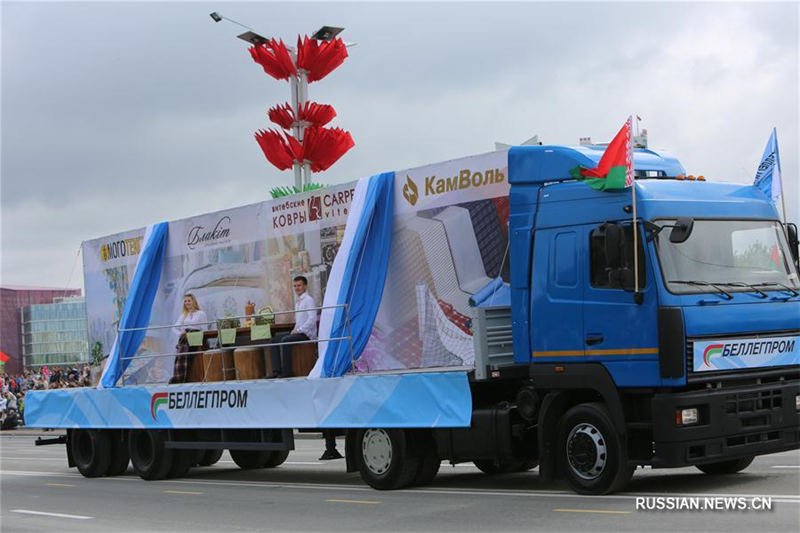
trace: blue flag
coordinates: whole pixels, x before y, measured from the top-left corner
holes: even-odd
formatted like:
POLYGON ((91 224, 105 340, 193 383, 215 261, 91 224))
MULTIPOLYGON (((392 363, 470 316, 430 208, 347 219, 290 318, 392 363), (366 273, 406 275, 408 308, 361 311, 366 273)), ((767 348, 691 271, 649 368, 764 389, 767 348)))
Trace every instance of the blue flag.
POLYGON ((781 172, 776 129, 773 128, 771 135, 766 146, 754 180, 754 185, 767 195, 774 203, 782 193, 781 172))

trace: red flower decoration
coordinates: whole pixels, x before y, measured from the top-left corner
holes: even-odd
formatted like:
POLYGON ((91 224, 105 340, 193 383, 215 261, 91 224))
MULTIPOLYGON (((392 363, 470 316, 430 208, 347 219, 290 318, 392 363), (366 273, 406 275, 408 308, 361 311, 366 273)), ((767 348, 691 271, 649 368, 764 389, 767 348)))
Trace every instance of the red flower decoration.
MULTIPOLYGON (((330 122, 336 116, 336 112, 332 106, 325 104, 320 104, 313 102, 306 102, 300 109, 300 113, 299 120, 306 122, 311 126, 321 127, 330 122)), ((269 109, 268 116, 271 121, 285 129, 292 129, 296 120, 295 114, 288 102, 269 109)))
POLYGON ((336 115, 334 108, 330 105, 313 102, 307 102, 300 110, 300 120, 308 122, 311 126, 321 127, 330 122, 336 115))
POLYGON ((271 129, 269 130, 260 130, 254 135, 257 141, 267 159, 276 167, 280 170, 285 170, 292 168, 294 161, 302 161, 303 157, 303 147, 293 136, 271 129))
POLYGON ((348 54, 343 41, 339 38, 328 41, 320 42, 307 36, 303 38, 298 37, 298 47, 297 68, 307 71, 309 83, 321 80, 343 63, 348 54))
POLYGON ((287 47, 283 42, 270 39, 267 43, 251 47, 249 50, 254 61, 261 65, 267 74, 279 80, 286 80, 297 72, 287 47))
POLYGON ((349 132, 336 128, 327 128, 311 127, 305 130, 305 135, 303 143, 303 156, 305 160, 311 163, 311 171, 318 172, 326 170, 331 166, 352 147, 354 146, 354 142, 349 132))
POLYGON ((279 105, 269 109, 268 116, 271 121, 285 129, 290 129, 295 121, 295 116, 290 104, 287 103, 279 105))

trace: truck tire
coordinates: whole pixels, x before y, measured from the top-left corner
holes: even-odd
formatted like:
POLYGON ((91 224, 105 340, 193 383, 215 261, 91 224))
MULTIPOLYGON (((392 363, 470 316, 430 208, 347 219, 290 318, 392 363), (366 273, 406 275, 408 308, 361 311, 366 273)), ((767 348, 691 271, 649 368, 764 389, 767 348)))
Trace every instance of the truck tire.
POLYGON ((215 464, 219 461, 222 456, 224 450, 218 449, 220 450, 214 449, 210 450, 206 450, 202 451, 202 454, 197 462, 198 466, 210 466, 215 464))
POLYGON ((167 475, 168 478, 180 478, 185 476, 193 465, 196 464, 197 456, 197 450, 181 449, 176 449, 172 451, 172 464, 167 475))
POLYGON ((111 457, 111 443, 108 433, 101 430, 89 429, 74 429, 71 435, 70 444, 72 456, 76 467, 83 476, 91 478, 105 475, 109 468, 111 457))
POLYGON ((363 429, 358 431, 356 439, 358 469, 363 481, 373 488, 380 490, 393 490, 406 487, 413 483, 419 470, 420 457, 412 452, 408 445, 405 431, 401 429, 363 429))
POLYGON ((413 486, 424 486, 430 484, 438 473, 441 464, 441 460, 434 449, 423 454, 419 462, 419 467, 413 482, 413 486))
POLYGON ((606 407, 600 403, 584 403, 573 407, 563 416, 559 424, 558 435, 558 447, 562 469, 568 483, 575 492, 582 494, 598 495, 605 494, 621 489, 631 478, 635 466, 628 465, 625 444, 618 436, 606 407))
POLYGON ((711 463, 696 465, 697 468, 706 474, 713 475, 722 475, 733 474, 745 469, 751 464, 754 459, 754 456, 748 456, 748 457, 711 463))
POLYGON ((288 457, 289 453, 289 450, 277 450, 269 452, 269 456, 267 460, 264 465, 264 468, 273 468, 278 466, 284 463, 288 457))
POLYGON ((431 483, 440 469, 441 461, 433 434, 430 430, 421 430, 419 433, 412 436, 414 445, 419 455, 419 466, 412 485, 417 486, 424 486, 431 483))
POLYGON ((149 480, 158 480, 165 479, 170 472, 173 460, 173 450, 165 448, 165 443, 167 436, 164 430, 131 430, 128 437, 128 448, 133 468, 142 479, 149 480))
POLYGON ((124 431, 113 431, 109 437, 110 442, 111 456, 109 466, 106 472, 106 476, 115 476, 123 474, 127 471, 130 459, 127 443, 124 431))
POLYGON ((270 458, 270 451, 254 450, 228 450, 234 462, 242 469, 253 469, 264 468, 270 458))

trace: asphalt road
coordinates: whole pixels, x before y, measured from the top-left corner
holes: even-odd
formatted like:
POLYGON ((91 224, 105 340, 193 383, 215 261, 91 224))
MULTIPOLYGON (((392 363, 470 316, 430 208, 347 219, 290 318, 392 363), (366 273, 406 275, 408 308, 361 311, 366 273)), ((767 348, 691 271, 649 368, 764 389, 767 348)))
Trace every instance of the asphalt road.
POLYGON ((745 472, 733 476, 711 477, 693 468, 670 470, 638 470, 625 493, 600 497, 578 496, 559 483, 542 483, 535 472, 489 477, 470 465, 443 465, 439 475, 429 487, 388 492, 376 491, 362 484, 358 474, 344 473, 344 461, 317 462, 324 447, 322 440, 297 439, 296 448, 284 465, 272 470, 240 471, 226 453, 217 465, 193 469, 185 479, 151 482, 143 481, 130 471, 122 477, 87 479, 66 465, 64 445, 33 447, 33 437, 5 431, 0 438, 0 530, 4 532, 57 531, 103 532, 112 531, 462 531, 714 531, 735 532, 800 531, 800 450, 758 458, 745 472), (692 500, 676 498, 698 497, 697 504, 715 507, 698 510, 636 510, 637 497, 669 497, 677 499, 646 500, 651 505, 693 505, 692 500), (771 498, 771 510, 724 510, 725 505, 761 505, 762 498, 771 498))

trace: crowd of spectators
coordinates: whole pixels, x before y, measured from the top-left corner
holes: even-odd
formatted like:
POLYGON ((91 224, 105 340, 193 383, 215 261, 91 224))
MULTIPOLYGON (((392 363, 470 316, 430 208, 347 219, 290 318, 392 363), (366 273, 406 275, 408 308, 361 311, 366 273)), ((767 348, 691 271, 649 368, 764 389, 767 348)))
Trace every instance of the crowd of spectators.
POLYGON ((30 390, 38 390, 83 387, 92 385, 91 368, 87 363, 80 367, 76 365, 61 367, 56 366, 52 367, 45 366, 36 369, 26 370, 21 374, 11 375, 4 373, 0 373, 0 382, 2 386, 0 393, 0 427, 5 426, 7 418, 16 415, 20 424, 24 424, 24 400, 26 392, 30 390))

